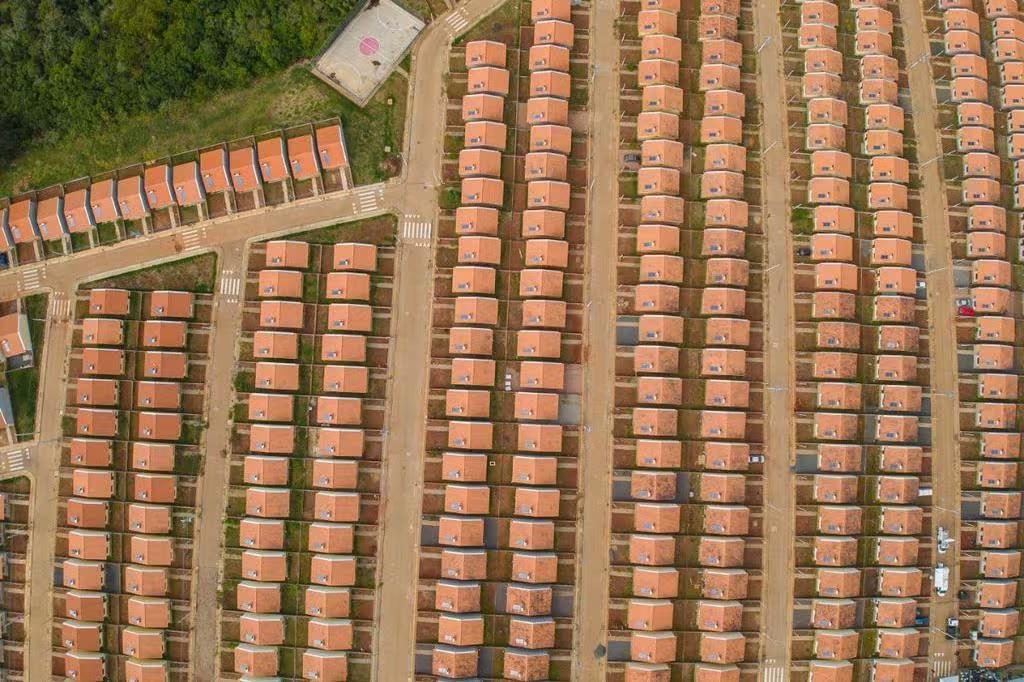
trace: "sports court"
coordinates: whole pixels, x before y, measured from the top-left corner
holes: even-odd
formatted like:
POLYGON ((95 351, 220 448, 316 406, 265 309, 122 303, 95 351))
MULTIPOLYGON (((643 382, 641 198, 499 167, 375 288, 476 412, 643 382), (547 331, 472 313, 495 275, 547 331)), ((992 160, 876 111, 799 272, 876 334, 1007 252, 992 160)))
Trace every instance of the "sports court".
POLYGON ((318 75, 360 105, 364 105, 389 75, 425 25, 422 19, 412 14, 391 0, 382 0, 377 3, 369 3, 339 34, 317 61, 314 70, 318 75))

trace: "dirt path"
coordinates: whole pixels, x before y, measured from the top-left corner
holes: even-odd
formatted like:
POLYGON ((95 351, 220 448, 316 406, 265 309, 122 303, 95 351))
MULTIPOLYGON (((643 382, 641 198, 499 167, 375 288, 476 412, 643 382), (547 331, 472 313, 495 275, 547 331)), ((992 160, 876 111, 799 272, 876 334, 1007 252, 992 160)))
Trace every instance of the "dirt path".
POLYGON ((601 93, 591 99, 589 179, 585 271, 584 368, 578 517, 573 662, 573 680, 604 680, 606 657, 598 649, 607 645, 611 495, 614 440, 613 433, 615 387, 616 317, 619 144, 619 117, 618 82, 619 42, 614 30, 619 11, 618 0, 593 0, 590 29, 591 93, 601 93))
POLYGON ((789 671, 794 569, 794 482, 790 469, 795 454, 794 391, 795 324, 793 304, 794 280, 789 219, 790 209, 788 129, 785 78, 783 71, 783 46, 779 15, 779 0, 757 0, 754 7, 754 44, 760 48, 758 85, 762 103, 761 158, 762 181, 761 194, 766 261, 765 304, 765 422, 769 427, 766 432, 764 474, 764 522, 762 604, 761 623, 762 647, 760 659, 764 679, 781 679, 777 672, 789 671))
MULTIPOLYGON (((27 578, 25 586, 26 649, 25 658, 25 680, 49 680, 51 676, 54 561, 57 520, 58 489, 65 379, 72 327, 69 317, 55 318, 50 316, 47 321, 43 357, 37 359, 41 364, 41 380, 38 397, 37 422, 39 436, 30 468, 32 484, 30 504, 27 578)), ((51 297, 56 292, 73 295, 73 288, 62 287, 51 290, 51 297)))
MULTIPOLYGON (((426 434, 426 409, 430 362, 431 287, 423 284, 433 281, 433 246, 404 242, 399 247, 396 267, 395 322, 392 330, 385 421, 386 432, 382 479, 380 529, 373 654, 373 679, 385 682, 412 680, 414 675, 415 631, 419 569, 420 521, 422 517, 423 468, 426 434)), ((425 31, 413 53, 410 115, 407 119, 405 193, 399 205, 404 220, 426 220, 432 224, 431 237, 436 233, 441 162, 444 154, 444 118, 445 84, 454 30, 446 18, 455 12, 438 19, 425 31)), ((501 0, 469 0, 455 8, 469 20, 463 32, 501 5, 501 0)))
POLYGON ((206 421, 208 425, 204 438, 204 465, 198 481, 193 561, 193 576, 191 600, 193 605, 190 660, 190 679, 213 680, 217 677, 220 636, 220 601, 218 594, 222 564, 222 531, 228 485, 228 469, 232 431, 231 413, 234 401, 233 373, 237 357, 237 341, 240 335, 244 292, 246 243, 237 242, 218 251, 218 293, 224 277, 241 277, 242 293, 236 296, 217 295, 211 325, 213 333, 209 355, 210 363, 207 370, 206 421))
MULTIPOLYGON (((917 0, 900 0, 899 4, 909 73, 909 84, 921 183, 920 196, 928 302, 931 391, 932 527, 945 526, 954 538, 959 538, 960 483, 957 385, 958 375, 954 300, 953 267, 944 183, 937 158, 942 153, 938 129, 938 117, 932 73, 929 61, 930 53, 922 6, 917 0)), ((933 593, 931 600, 931 625, 929 650, 930 668, 934 671, 938 662, 945 668, 955 657, 955 642, 946 638, 942 631, 946 618, 957 614, 959 542, 943 555, 933 554, 951 568, 950 586, 946 597, 940 598, 933 593)))

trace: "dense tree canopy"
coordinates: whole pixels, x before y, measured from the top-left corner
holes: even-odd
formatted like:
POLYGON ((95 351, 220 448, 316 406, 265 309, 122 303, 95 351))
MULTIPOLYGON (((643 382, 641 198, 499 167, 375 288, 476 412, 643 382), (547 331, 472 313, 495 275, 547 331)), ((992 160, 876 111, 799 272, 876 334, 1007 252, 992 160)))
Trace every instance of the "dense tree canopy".
POLYGON ((158 108, 163 101, 183 97, 200 97, 215 90, 247 84, 254 77, 276 71, 306 56, 312 56, 347 14, 356 0, 0 0, 0 159, 16 155, 20 140, 46 133, 86 132, 114 123, 123 115, 158 108))

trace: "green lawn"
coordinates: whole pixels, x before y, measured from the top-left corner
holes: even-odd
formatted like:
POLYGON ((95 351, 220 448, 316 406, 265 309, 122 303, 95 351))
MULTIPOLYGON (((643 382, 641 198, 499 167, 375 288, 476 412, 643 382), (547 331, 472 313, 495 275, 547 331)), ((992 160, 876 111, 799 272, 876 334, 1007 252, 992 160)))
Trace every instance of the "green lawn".
POLYGON ((310 74, 305 68, 297 66, 271 77, 254 82, 250 87, 226 92, 203 100, 173 100, 154 112, 133 116, 85 139, 78 136, 47 136, 26 142, 21 154, 0 168, 0 195, 38 188, 154 159, 163 158, 220 142, 336 116, 342 119, 356 183, 370 183, 397 174, 403 134, 408 83, 400 74, 393 74, 365 109, 361 109, 310 74))

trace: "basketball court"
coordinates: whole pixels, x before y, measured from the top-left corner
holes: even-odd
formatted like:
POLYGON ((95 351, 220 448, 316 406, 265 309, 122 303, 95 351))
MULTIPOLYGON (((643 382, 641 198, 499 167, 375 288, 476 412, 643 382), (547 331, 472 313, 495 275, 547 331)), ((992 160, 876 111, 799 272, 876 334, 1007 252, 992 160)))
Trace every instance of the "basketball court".
POLYGON ((316 62, 314 72, 361 106, 366 104, 380 85, 386 80, 425 25, 422 19, 412 14, 391 0, 381 0, 376 4, 368 4, 341 32, 316 62))

